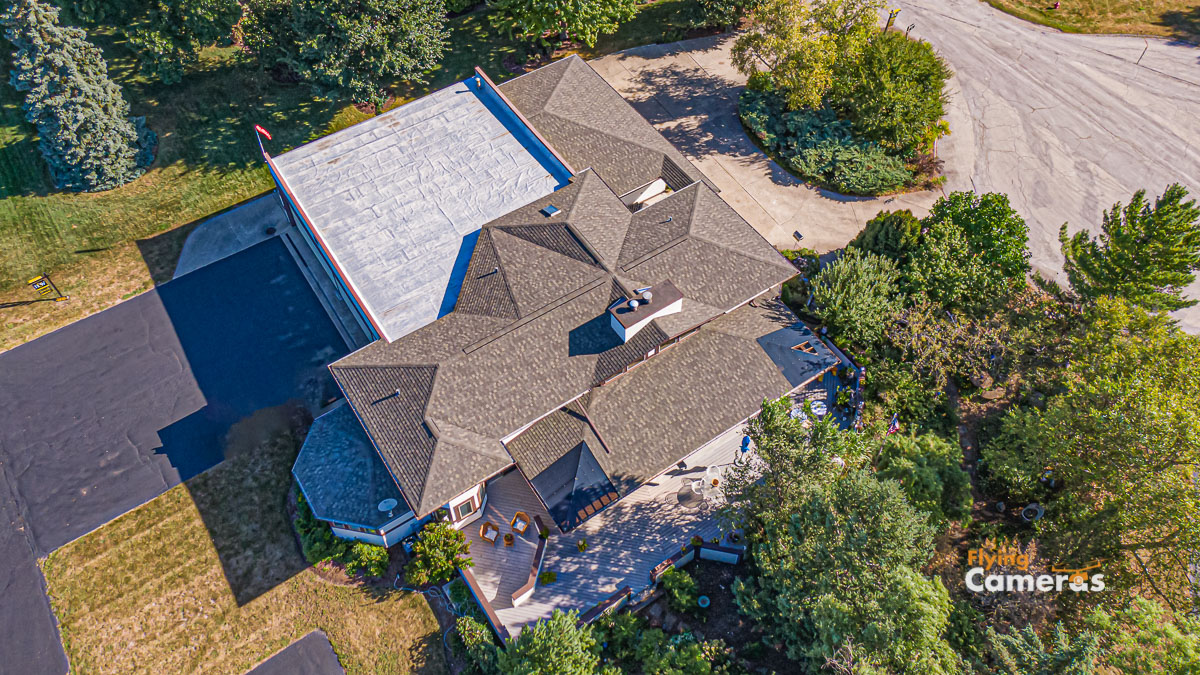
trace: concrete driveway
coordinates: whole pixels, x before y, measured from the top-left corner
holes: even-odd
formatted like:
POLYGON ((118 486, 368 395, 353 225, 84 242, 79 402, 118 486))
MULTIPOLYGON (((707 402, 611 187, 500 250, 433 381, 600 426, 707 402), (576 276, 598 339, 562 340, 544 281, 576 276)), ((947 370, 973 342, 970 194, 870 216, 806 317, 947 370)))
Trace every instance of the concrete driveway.
MULTIPOLYGON (((1142 188, 1157 196, 1170 182, 1179 182, 1200 197, 1200 48, 1145 38, 1062 34, 1015 19, 975 0, 898 0, 900 27, 915 24, 911 34, 930 41, 953 67, 948 114, 952 135, 938 143, 947 176, 946 190, 1004 191, 1029 224, 1033 268, 1056 279, 1062 274, 1057 230, 1064 223, 1096 231, 1103 211, 1142 188)), ((910 208, 921 215, 940 194, 919 192, 889 200, 850 200, 799 184, 755 149, 736 120, 736 97, 744 81, 729 64, 732 37, 724 36, 634 49, 593 61, 594 67, 712 179, 727 200, 775 245, 793 247, 792 231, 804 234, 803 244, 824 251, 841 247, 881 208, 910 208)), ((1200 333, 1200 307, 1178 314, 1185 329, 1200 333)), ((1200 282, 1190 289, 1191 296, 1200 298, 1200 282)))

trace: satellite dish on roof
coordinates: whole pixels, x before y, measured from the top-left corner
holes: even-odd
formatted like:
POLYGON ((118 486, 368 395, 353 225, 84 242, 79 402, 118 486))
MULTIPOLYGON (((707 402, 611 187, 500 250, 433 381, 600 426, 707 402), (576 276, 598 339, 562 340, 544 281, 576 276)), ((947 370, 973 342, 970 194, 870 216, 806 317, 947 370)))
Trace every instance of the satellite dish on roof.
POLYGON ((378 504, 378 510, 382 512, 389 512, 393 509, 398 505, 398 501, 393 498, 389 498, 382 501, 378 504))

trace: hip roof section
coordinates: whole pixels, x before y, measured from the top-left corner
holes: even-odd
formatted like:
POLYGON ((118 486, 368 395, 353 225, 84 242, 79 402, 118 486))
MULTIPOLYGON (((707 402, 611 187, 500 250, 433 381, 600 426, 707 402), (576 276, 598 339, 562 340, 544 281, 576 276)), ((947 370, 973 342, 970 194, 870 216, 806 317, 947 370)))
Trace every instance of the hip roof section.
POLYGON ((274 158, 274 164, 320 238, 386 340, 395 340, 435 320, 454 304, 476 234, 484 223, 554 191, 570 178, 566 170, 484 82, 471 78, 274 158))

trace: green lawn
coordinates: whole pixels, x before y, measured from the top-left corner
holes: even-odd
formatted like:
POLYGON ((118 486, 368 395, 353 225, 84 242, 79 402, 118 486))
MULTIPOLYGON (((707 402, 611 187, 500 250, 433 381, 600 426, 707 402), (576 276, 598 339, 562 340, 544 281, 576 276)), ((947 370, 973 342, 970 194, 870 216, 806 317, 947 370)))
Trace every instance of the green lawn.
MULTIPOLYGON (((30 126, 22 119, 20 95, 7 85, 0 86, 0 291, 14 291, 34 274, 87 265, 90 258, 117 246, 192 222, 273 187, 259 156, 252 125, 261 124, 275 135, 270 149, 277 153, 366 118, 354 107, 315 98, 307 84, 279 84, 232 48, 205 50, 201 60, 180 84, 164 87, 137 74, 130 51, 110 32, 92 31, 92 39, 104 49, 112 76, 123 88, 135 114, 144 116, 161 141, 157 161, 144 177, 118 189, 98 194, 72 194, 55 191, 49 181, 30 126)), ((398 86, 402 102, 469 76, 478 64, 498 82, 512 76, 504 61, 516 62, 517 45, 492 29, 485 10, 452 19, 450 42, 442 63, 429 74, 427 84, 398 86)), ((682 37, 680 24, 693 0, 662 0, 645 6, 637 17, 586 55, 682 37)))
POLYGON ((302 558, 285 511, 297 442, 287 434, 252 449, 242 450, 222 464, 52 553, 42 566, 72 671, 82 673, 241 673, 315 628, 324 630, 349 673, 446 672, 439 624, 422 596, 384 588, 335 585, 319 577, 302 558))
POLYGON ((992 6, 1021 18, 1068 32, 1101 33, 1127 33, 1178 38, 1200 43, 1200 0, 1062 0, 1058 10, 1053 9, 1054 0, 985 0, 992 6))

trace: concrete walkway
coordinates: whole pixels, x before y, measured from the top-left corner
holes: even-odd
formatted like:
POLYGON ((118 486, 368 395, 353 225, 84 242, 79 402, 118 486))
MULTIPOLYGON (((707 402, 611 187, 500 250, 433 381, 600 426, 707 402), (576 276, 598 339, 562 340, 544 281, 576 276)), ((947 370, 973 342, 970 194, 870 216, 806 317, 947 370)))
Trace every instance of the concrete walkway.
MULTIPOLYGON (((931 42, 954 68, 948 117, 953 135, 939 142, 939 154, 946 162, 947 190, 1004 191, 1029 224, 1034 269, 1058 279, 1062 263, 1057 236, 1060 225, 1097 230, 1102 211, 1142 188, 1157 196, 1170 182, 1179 182, 1200 197, 1200 48, 1153 39, 1062 34, 1007 16, 976 0, 899 0, 899 26, 915 25, 911 34, 931 42)), ((637 48, 592 61, 593 66, 722 189, 722 196, 776 246, 794 248, 793 230, 804 234, 803 244, 824 252, 845 245, 869 218, 883 208, 909 208, 922 215, 939 193, 916 193, 889 200, 847 200, 798 183, 751 145, 736 117, 736 98, 745 80, 730 65, 731 36, 718 37, 637 48)), ((1200 333, 1200 307, 1178 314, 1185 329, 1200 333)), ((1193 297, 1200 297, 1200 282, 1189 289, 1193 297)))

